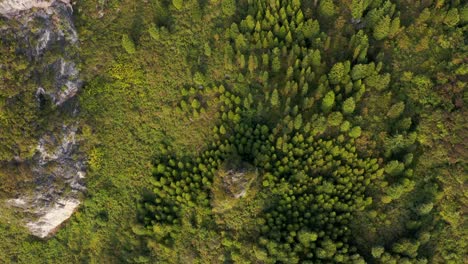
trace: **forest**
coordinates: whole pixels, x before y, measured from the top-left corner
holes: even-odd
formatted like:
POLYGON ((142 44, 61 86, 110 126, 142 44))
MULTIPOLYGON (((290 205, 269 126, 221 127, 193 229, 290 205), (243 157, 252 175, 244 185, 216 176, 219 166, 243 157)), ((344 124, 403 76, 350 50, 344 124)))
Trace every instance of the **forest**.
POLYGON ((15 29, 22 26, 0 15, 0 201, 0 263, 396 263, 468 263, 468 241, 467 214, 468 136, 467 89, 468 71, 468 4, 460 0, 140 0, 81 0, 71 4, 79 45, 73 48, 54 46, 38 61, 21 52, 15 29), (31 236, 22 224, 24 213, 5 205, 4 200, 29 191, 36 182, 28 170, 30 164, 17 161, 33 159, 38 137, 59 121, 75 124, 79 155, 86 156, 86 190, 80 195, 81 205, 53 236, 42 239, 31 236), (77 61, 82 85, 75 99, 60 106, 51 99, 37 99, 37 82, 46 87, 58 77, 47 71, 37 74, 37 69, 63 53, 77 61))

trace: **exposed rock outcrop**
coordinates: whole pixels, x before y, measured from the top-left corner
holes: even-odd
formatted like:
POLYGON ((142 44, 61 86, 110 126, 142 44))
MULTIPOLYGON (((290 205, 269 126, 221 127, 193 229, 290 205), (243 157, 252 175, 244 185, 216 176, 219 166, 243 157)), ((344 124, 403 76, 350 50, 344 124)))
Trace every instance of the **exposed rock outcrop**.
MULTIPOLYGON (((4 0, 0 2, 0 14, 10 18, 24 11, 28 11, 33 8, 46 9, 50 7, 56 0, 4 0)), ((70 5, 70 0, 59 0, 62 2, 70 5)))
MULTIPOLYGON (((77 103, 71 103, 82 85, 79 75, 76 47, 78 43, 78 37, 72 21, 72 8, 68 0, 0 0, 0 16, 8 18, 12 25, 0 28, 0 35, 5 31, 12 31, 19 45, 16 52, 27 56, 35 69, 35 73, 32 77, 37 83, 35 94, 38 101, 38 111, 43 100, 50 100, 53 104, 53 109, 76 119, 78 108, 77 103)), ((33 235, 43 238, 52 235, 63 222, 67 220, 78 207, 80 203, 80 198, 86 189, 84 182, 86 168, 84 155, 79 151, 80 143, 77 137, 79 126, 78 121, 57 122, 55 119, 50 127, 56 127, 40 136, 35 154, 31 160, 23 161, 28 163, 34 178, 34 190, 18 197, 8 200, 8 204, 17 208, 26 213, 25 225, 33 235)))

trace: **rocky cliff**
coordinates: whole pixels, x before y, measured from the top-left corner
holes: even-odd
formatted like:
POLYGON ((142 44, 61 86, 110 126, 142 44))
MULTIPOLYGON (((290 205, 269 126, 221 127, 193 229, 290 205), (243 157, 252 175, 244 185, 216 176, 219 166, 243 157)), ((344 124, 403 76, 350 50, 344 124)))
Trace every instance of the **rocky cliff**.
POLYGON ((85 156, 80 150, 80 142, 77 136, 79 129, 78 114, 79 110, 77 102, 74 98, 82 85, 77 65, 78 55, 77 51, 78 37, 73 24, 72 15, 73 10, 68 0, 0 0, 0 16, 6 18, 7 23, 0 26, 0 35, 13 35, 18 45, 15 52, 28 58, 29 66, 33 68, 30 78, 35 84, 36 88, 33 92, 37 101, 37 111, 43 111, 44 106, 49 102, 48 112, 54 113, 55 117, 63 117, 51 119, 47 129, 38 139, 33 156, 25 159, 17 157, 16 162, 26 163, 33 178, 33 189, 8 200, 7 204, 21 210, 27 216, 24 220, 26 226, 33 235, 44 238, 53 234, 62 223, 70 217, 80 204, 80 198, 86 189, 84 184, 85 170, 85 156))

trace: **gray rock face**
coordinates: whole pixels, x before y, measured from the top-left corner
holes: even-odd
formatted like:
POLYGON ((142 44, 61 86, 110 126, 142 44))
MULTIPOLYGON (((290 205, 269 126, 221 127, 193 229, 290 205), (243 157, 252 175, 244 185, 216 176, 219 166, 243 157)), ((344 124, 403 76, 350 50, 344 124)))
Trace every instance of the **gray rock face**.
POLYGON ((72 21, 72 9, 68 1, 12 0, 0 0, 0 13, 21 24, 13 29, 9 28, 3 30, 15 30, 14 34, 19 42, 23 44, 17 51, 24 54, 35 64, 40 65, 38 71, 45 74, 35 76, 39 79, 38 86, 38 93, 49 96, 55 105, 59 106, 75 95, 82 84, 78 77, 78 70, 76 65, 73 61, 76 55, 73 49, 78 43, 78 37, 72 21), (27 10, 26 7, 41 7, 27 10), (50 75, 55 76, 52 80, 50 75), (14 7, 21 7, 15 10, 14 7), (54 59, 56 55, 61 55, 54 59))
POLYGON ((49 237, 55 233, 64 221, 66 221, 80 205, 82 195, 86 190, 84 181, 86 173, 85 159, 78 151, 79 143, 76 139, 76 125, 64 126, 61 132, 56 135, 51 132, 44 135, 40 138, 36 154, 33 159, 32 164, 32 171, 35 177, 35 188, 31 195, 24 195, 8 201, 9 204, 22 210, 30 216, 25 219, 26 227, 30 230, 31 234, 43 238, 49 237), (61 135, 61 139, 56 137, 61 135))
MULTIPOLYGON (((27 11, 33 8, 46 9, 50 7, 56 0, 2 0, 0 3, 0 14, 10 18, 24 11, 27 11)), ((60 1, 69 5, 70 5, 70 0, 62 0, 60 1)))
MULTIPOLYGON (((14 28, 0 28, 0 37, 3 31, 13 31, 20 46, 16 52, 26 55, 35 67, 35 79, 37 83, 36 97, 39 104, 48 98, 53 104, 56 111, 69 112, 69 116, 76 118, 78 107, 76 103, 70 103, 82 86, 76 61, 77 57, 76 48, 78 41, 78 37, 72 21, 72 9, 68 0, 0 0, 0 14, 17 24, 14 28)), ((84 182, 86 167, 86 159, 79 149, 80 142, 77 136, 79 125, 76 120, 54 124, 56 128, 43 134, 38 140, 35 154, 32 159, 27 161, 34 176, 35 188, 31 192, 7 201, 10 206, 17 207, 28 215, 25 225, 33 235, 44 238, 53 234, 63 222, 67 220, 78 207, 80 203, 80 198, 86 189, 84 182)))
POLYGON ((74 62, 72 61, 66 61, 62 58, 61 58, 49 65, 47 70, 53 72, 55 76, 54 79, 55 83, 52 89, 47 90, 42 87, 38 88, 36 95, 42 95, 49 96, 54 104, 58 106, 62 105, 64 103, 69 99, 75 96, 79 89, 82 83, 79 78, 79 73, 74 62))

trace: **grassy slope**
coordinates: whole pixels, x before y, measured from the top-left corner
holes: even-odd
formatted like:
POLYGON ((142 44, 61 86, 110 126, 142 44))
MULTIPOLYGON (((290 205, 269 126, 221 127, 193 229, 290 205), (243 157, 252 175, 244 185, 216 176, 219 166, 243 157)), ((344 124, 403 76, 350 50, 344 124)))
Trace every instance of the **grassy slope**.
POLYGON ((141 188, 146 186, 151 174, 151 159, 158 149, 158 143, 170 141, 180 153, 195 152, 202 147, 211 129, 207 129, 214 118, 206 114, 197 119, 187 117, 175 108, 181 97, 180 88, 192 84, 192 69, 198 68, 196 57, 206 69, 207 75, 217 78, 224 75, 222 71, 222 52, 214 51, 223 45, 213 37, 214 21, 221 10, 213 5, 200 20, 201 15, 193 12, 198 9, 188 4, 181 10, 172 12, 175 25, 170 34, 162 35, 159 41, 152 39, 147 31, 150 23, 154 21, 157 6, 150 3, 140 3, 144 8, 139 9, 134 1, 124 1, 113 6, 112 2, 104 8, 104 17, 99 18, 94 1, 86 1, 75 6, 77 25, 81 39, 82 73, 86 82, 80 97, 84 127, 82 135, 89 143, 82 148, 90 152, 90 171, 87 176, 88 188, 87 199, 77 212, 56 237, 44 243, 28 236, 23 228, 14 228, 9 224, 12 218, 2 212, 0 220, 0 233, 6 241, 0 245, 0 262, 18 261, 24 263, 42 263, 46 262, 63 263, 113 263, 132 260, 132 253, 139 243, 130 229, 136 218, 136 206, 141 188), (121 35, 129 33, 137 12, 143 20, 142 33, 136 54, 127 55, 121 46, 121 35), (201 61, 205 42, 212 42, 212 56, 201 61))

